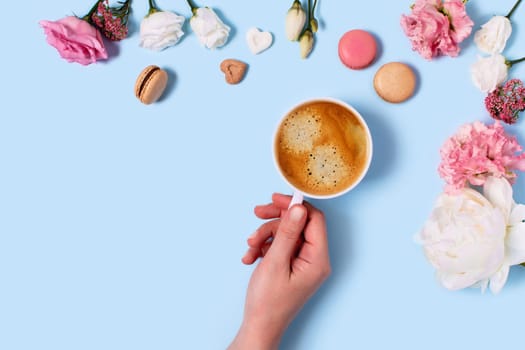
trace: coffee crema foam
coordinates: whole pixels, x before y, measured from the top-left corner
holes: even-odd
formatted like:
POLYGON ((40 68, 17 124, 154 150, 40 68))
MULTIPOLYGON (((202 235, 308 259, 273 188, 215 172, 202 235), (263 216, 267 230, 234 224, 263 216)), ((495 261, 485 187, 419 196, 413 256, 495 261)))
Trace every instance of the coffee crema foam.
POLYGON ((357 181, 365 169, 369 155, 368 134, 360 120, 348 109, 336 103, 324 101, 314 101, 299 106, 286 115, 278 129, 275 141, 275 149, 277 162, 283 174, 294 187, 306 193, 317 195, 330 195, 338 193, 348 188, 357 181))

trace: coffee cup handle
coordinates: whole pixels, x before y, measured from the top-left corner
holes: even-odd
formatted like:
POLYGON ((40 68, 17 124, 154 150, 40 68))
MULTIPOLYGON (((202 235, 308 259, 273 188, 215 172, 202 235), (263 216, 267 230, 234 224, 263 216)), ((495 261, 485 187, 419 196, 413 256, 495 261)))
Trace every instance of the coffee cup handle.
POLYGON ((290 208, 294 205, 297 204, 301 204, 303 201, 303 197, 304 199, 303 193, 297 190, 294 191, 294 192, 288 208, 290 208))

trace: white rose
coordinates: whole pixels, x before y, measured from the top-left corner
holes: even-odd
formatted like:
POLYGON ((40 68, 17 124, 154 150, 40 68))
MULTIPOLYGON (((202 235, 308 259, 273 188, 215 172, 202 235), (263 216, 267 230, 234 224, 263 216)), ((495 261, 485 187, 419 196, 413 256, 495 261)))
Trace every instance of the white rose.
POLYGON ((491 177, 486 182, 483 189, 483 195, 472 189, 468 188, 457 194, 444 194, 440 195, 430 217, 417 237, 418 241, 423 245, 425 255, 436 270, 437 278, 446 289, 456 290, 468 287, 481 287, 483 291, 489 284, 492 292, 497 293, 502 289, 507 279, 510 266, 525 262, 525 205, 516 205, 512 197, 512 188, 506 179, 491 177))
POLYGON ((500 84, 507 79, 508 69, 507 62, 504 56, 500 54, 495 54, 490 56, 479 58, 471 67, 471 75, 474 85, 483 92, 486 93, 492 92, 500 84))
POLYGON ((207 7, 201 7, 196 10, 190 20, 190 25, 195 34, 198 36, 200 43, 210 49, 213 49, 221 46, 225 44, 229 36, 230 28, 222 22, 213 10, 207 7))
POLYGON ((507 41, 512 33, 512 28, 510 20, 504 16, 493 16, 487 23, 483 24, 479 30, 475 34, 474 41, 480 51, 490 54, 500 53, 504 50, 507 41))
POLYGON ((285 25, 286 35, 289 41, 298 41, 299 37, 302 32, 306 22, 306 13, 301 4, 298 0, 295 0, 293 4, 287 13, 285 20, 285 25))
POLYGON ((143 18, 140 25, 140 46, 149 49, 159 51, 176 44, 184 34, 182 27, 186 18, 175 13, 167 11, 156 11, 143 18))

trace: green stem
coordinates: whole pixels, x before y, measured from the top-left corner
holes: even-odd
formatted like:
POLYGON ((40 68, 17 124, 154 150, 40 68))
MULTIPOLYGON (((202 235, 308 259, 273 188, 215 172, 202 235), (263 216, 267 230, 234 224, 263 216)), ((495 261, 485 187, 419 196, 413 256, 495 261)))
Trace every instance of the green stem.
POLYGON ((92 20, 91 19, 92 16, 96 11, 100 2, 104 0, 99 0, 97 1, 96 1, 92 8, 89 11, 82 19, 88 22, 88 23, 92 24, 92 20))
POLYGON ((187 2, 190 7, 193 14, 197 11, 198 7, 196 6, 192 0, 187 0, 187 2))
POLYGON ((510 18, 521 2, 523 0, 518 0, 514 5, 507 15, 505 17, 509 19, 510 21, 510 18))
POLYGON ((307 5, 306 14, 307 14, 306 23, 305 27, 304 27, 299 36, 299 41, 304 34, 308 31, 312 32, 311 18, 311 0, 309 0, 307 1, 307 5))
POLYGON ((308 13, 307 22, 309 23, 312 17, 311 14, 312 13, 311 8, 311 0, 308 0, 308 13))
MULTIPOLYGON (((463 4, 465 4, 470 0, 463 0, 463 2, 462 0, 463 4)), ((521 1, 522 0, 520 0, 520 1, 521 1)))
POLYGON ((310 19, 314 19, 315 18, 314 15, 315 9, 317 4, 317 0, 314 0, 314 3, 311 9, 310 18, 310 19))
POLYGON ((523 57, 518 59, 507 61, 507 65, 510 67, 518 63, 525 61, 525 56, 523 57))
POLYGON ((126 0, 123 2, 119 1, 120 7, 117 7, 113 8, 113 13, 120 18, 121 18, 123 25, 127 24, 130 12, 131 12, 131 1, 133 0, 126 0))
POLYGON ((311 26, 312 20, 315 20, 314 14, 315 8, 317 4, 317 0, 314 0, 314 2, 313 7, 311 0, 308 0, 307 5, 308 6, 307 11, 307 24, 305 30, 308 29, 312 30, 312 24, 311 26))
POLYGON ((148 0, 149 4, 149 7, 148 16, 155 12, 159 11, 159 9, 156 5, 154 0, 148 0))

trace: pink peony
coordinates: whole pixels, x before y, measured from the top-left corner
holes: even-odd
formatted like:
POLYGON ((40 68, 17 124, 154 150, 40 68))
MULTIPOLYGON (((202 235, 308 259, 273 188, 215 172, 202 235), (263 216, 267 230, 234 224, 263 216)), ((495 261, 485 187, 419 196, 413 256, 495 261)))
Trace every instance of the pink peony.
POLYGON ((514 170, 525 171, 525 154, 516 139, 506 134, 502 125, 497 121, 490 127, 478 121, 461 127, 457 133, 446 141, 440 150, 441 160, 438 170, 439 174, 447 183, 446 192, 453 193, 469 185, 478 186, 483 185, 488 177, 504 177, 512 184, 517 176, 514 170))
POLYGON ((47 38, 47 42, 52 46, 56 48, 62 58, 66 59, 69 62, 76 62, 85 65, 90 64, 102 59, 107 59, 108 57, 100 32, 86 21, 74 16, 68 16, 57 21, 51 21, 43 20, 39 22, 43 28, 47 38))
POLYGON ((465 6, 461 0, 443 0, 417 0, 413 6, 411 14, 401 16, 401 26, 411 42, 413 50, 418 52, 425 59, 430 60, 434 57, 441 55, 447 55, 453 57, 457 56, 460 51, 459 45, 464 39, 470 35, 472 29, 473 23, 466 13, 465 6))

